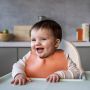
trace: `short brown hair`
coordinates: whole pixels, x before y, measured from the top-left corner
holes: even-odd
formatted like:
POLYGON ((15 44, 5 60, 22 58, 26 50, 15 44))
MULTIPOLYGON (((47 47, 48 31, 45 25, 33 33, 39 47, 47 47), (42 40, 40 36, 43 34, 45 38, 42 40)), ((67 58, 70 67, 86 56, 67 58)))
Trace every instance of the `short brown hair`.
POLYGON ((32 26, 31 30, 32 32, 32 29, 36 28, 37 30, 41 28, 43 28, 51 30, 52 34, 53 32, 54 37, 60 40, 61 42, 62 36, 62 28, 61 27, 56 21, 52 20, 44 20, 40 21, 36 23, 32 26))

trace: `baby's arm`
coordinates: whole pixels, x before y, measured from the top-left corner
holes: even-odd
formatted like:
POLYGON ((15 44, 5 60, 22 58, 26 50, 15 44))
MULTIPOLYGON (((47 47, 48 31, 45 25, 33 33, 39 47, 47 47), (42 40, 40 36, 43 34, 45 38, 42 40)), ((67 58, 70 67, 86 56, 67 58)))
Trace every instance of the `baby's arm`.
POLYGON ((54 73, 48 76, 47 81, 52 82, 59 82, 61 78, 62 79, 74 79, 79 78, 80 74, 80 70, 78 69, 76 65, 71 59, 69 56, 70 55, 65 54, 66 57, 68 61, 68 70, 57 71, 54 73))
POLYGON ((14 84, 21 84, 19 85, 24 84, 28 81, 28 80, 24 71, 26 70, 24 70, 25 68, 25 63, 29 56, 30 56, 30 52, 28 52, 25 56, 16 63, 13 65, 12 71, 12 75, 13 79, 11 83, 14 84))
POLYGON ((66 79, 75 79, 79 78, 80 75, 80 71, 76 64, 72 61, 68 54, 65 54, 68 61, 68 70, 64 70, 55 72, 56 73, 59 75, 60 75, 61 78, 66 79))

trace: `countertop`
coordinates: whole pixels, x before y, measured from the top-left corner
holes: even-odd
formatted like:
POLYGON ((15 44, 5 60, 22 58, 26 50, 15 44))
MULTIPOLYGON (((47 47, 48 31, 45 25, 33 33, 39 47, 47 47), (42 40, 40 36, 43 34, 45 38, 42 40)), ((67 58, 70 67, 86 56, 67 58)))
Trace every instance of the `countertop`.
MULTIPOLYGON (((30 42, 28 41, 10 41, 6 42, 0 42, 0 47, 30 47, 30 42)), ((72 41, 71 43, 75 45, 77 47, 90 47, 90 42, 78 42, 72 41)))

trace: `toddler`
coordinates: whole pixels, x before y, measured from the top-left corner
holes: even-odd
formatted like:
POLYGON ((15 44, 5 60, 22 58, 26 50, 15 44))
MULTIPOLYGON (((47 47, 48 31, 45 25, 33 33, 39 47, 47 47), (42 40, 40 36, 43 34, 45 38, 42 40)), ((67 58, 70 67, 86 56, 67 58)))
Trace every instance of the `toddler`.
POLYGON ((22 85, 26 84, 28 81, 29 80, 30 82, 30 78, 46 78, 46 81, 49 82, 59 82, 61 78, 62 79, 75 79, 79 77, 80 73, 79 68, 78 70, 77 66, 63 50, 59 49, 59 50, 57 49, 62 39, 62 31, 61 27, 56 21, 50 20, 42 20, 44 21, 40 21, 33 25, 30 31, 31 41, 31 51, 30 51, 21 59, 13 65, 12 74, 13 80, 10 82, 13 84, 18 85, 16 84, 22 85))

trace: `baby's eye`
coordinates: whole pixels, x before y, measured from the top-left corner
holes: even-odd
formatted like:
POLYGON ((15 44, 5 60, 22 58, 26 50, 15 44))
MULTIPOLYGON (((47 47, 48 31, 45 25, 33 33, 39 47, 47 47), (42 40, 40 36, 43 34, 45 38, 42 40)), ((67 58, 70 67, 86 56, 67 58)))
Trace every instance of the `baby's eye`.
POLYGON ((36 39, 31 39, 31 41, 36 41, 36 39))
POLYGON ((42 38, 42 40, 48 40, 46 38, 42 38))

